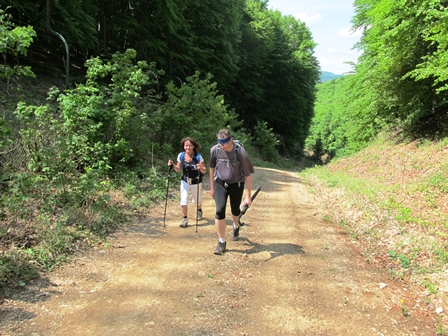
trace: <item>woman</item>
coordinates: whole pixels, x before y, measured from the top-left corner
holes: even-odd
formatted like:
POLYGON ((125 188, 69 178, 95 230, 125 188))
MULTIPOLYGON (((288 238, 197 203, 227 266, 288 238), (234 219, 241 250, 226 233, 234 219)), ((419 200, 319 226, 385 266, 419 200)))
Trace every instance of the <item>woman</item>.
POLYGON ((219 240, 217 246, 214 251, 214 254, 221 255, 226 251, 226 242, 225 238, 226 224, 225 216, 227 201, 228 197, 230 201, 231 210, 233 221, 233 231, 232 240, 239 240, 239 225, 238 218, 241 212, 240 207, 244 189, 246 190, 245 199, 244 203, 249 207, 251 206, 251 195, 252 181, 251 174, 254 173, 254 168, 243 146, 235 143, 229 129, 223 129, 218 132, 217 137, 218 144, 212 147, 210 151, 210 194, 214 198, 216 206, 215 224, 219 240))
POLYGON ((177 163, 174 167, 174 163, 171 159, 167 162, 169 166, 173 166, 173 171, 182 171, 183 173, 181 178, 180 191, 180 202, 183 218, 179 226, 185 229, 188 225, 188 206, 189 196, 191 195, 192 200, 197 206, 197 218, 198 220, 202 219, 202 199, 201 195, 202 189, 202 177, 206 170, 203 158, 198 152, 201 147, 192 137, 186 137, 181 140, 180 145, 183 152, 179 153, 177 159, 177 163))

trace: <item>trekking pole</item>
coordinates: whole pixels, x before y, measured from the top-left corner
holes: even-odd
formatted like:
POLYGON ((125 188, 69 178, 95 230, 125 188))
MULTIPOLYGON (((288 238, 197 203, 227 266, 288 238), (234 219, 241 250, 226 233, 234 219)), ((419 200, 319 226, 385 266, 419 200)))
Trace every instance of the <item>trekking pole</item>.
POLYGON ((199 199, 199 184, 200 186, 199 180, 199 176, 198 176, 197 193, 196 203, 197 207, 196 216, 196 234, 198 231, 198 213, 199 207, 198 209, 199 199))
MULTIPOLYGON (((166 216, 167 203, 168 195, 169 188, 170 174, 174 167, 174 164, 170 165, 169 168, 167 182, 166 198, 165 205, 164 215, 163 228, 167 227, 166 226, 165 224, 166 216)), ((172 160, 171 157, 170 160, 172 160)))
MULTIPOLYGON (((248 209, 249 208, 247 204, 244 204, 243 208, 241 210, 240 214, 238 218, 238 222, 240 226, 244 226, 246 224, 243 222, 241 222, 241 217, 245 214, 248 209)), ((261 189, 261 185, 252 196, 251 199, 251 201, 255 201, 254 200, 260 191, 261 189)))

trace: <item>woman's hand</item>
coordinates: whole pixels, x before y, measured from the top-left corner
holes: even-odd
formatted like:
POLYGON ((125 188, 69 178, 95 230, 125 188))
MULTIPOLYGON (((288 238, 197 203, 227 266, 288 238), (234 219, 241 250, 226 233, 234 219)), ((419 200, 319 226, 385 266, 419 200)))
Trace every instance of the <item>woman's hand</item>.
POLYGON ((203 162, 202 162, 198 164, 197 163, 196 167, 201 173, 205 174, 206 172, 206 168, 203 162))
POLYGON ((174 161, 170 158, 168 161, 167 165, 169 166, 171 170, 175 171, 174 168, 174 161))

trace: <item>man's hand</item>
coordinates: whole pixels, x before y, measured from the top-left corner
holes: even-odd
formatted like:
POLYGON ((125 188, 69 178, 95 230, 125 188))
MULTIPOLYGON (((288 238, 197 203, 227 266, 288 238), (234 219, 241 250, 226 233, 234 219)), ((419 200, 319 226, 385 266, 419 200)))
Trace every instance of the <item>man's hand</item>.
POLYGON ((251 207, 252 203, 251 197, 247 194, 246 195, 244 202, 247 206, 249 208, 251 207))

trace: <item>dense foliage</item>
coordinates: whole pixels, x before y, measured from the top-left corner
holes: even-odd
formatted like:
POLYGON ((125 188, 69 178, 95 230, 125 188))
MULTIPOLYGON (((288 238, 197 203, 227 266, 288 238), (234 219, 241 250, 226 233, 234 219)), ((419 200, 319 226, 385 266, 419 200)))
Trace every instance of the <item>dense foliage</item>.
POLYGON ((246 23, 243 31, 242 56, 240 79, 235 86, 230 105, 235 107, 246 128, 252 130, 260 122, 267 122, 279 138, 282 152, 297 152, 293 145, 298 142, 302 147, 308 134, 308 129, 312 117, 315 97, 315 84, 319 78, 319 68, 316 60, 310 51, 314 49, 315 45, 305 24, 297 21, 291 16, 282 16, 280 12, 260 10, 261 3, 257 1, 248 1, 248 7, 245 19, 246 23))
POLYGON ((33 71, 52 73, 58 71, 61 76, 69 76, 72 85, 84 77, 84 62, 92 57, 110 58, 113 54, 131 49, 136 50, 136 59, 152 63, 164 73, 157 77, 162 88, 171 80, 178 84, 197 73, 204 75, 211 73, 217 85, 217 92, 224 96, 226 105, 235 111, 244 128, 252 135, 258 122, 266 122, 279 139, 279 150, 292 156, 300 157, 312 116, 315 97, 315 85, 319 79, 319 65, 313 55, 315 44, 306 25, 291 16, 282 16, 280 12, 268 10, 266 0, 188 0, 181 2, 171 0, 139 1, 134 0, 120 1, 89 0, 64 2, 51 0, 44 1, 26 0, 20 1, 0 0, 0 9, 9 6, 8 11, 13 17, 16 25, 31 25, 36 32, 36 38, 30 48, 29 57, 20 61, 33 66, 33 71), (60 37, 65 39, 70 49, 69 60, 60 37), (66 71, 67 61, 70 71, 66 71))
POLYGON ((342 155, 362 149, 383 129, 396 129, 411 137, 420 137, 441 138, 446 132, 448 123, 447 104, 448 73, 446 68, 447 38, 448 2, 440 0, 426 0, 417 2, 384 0, 356 0, 354 4, 356 14, 353 19, 353 28, 361 30, 363 34, 358 46, 363 52, 358 64, 354 65, 354 73, 341 80, 320 84, 311 134, 307 141, 307 146, 319 153, 326 153, 332 155, 342 155))

